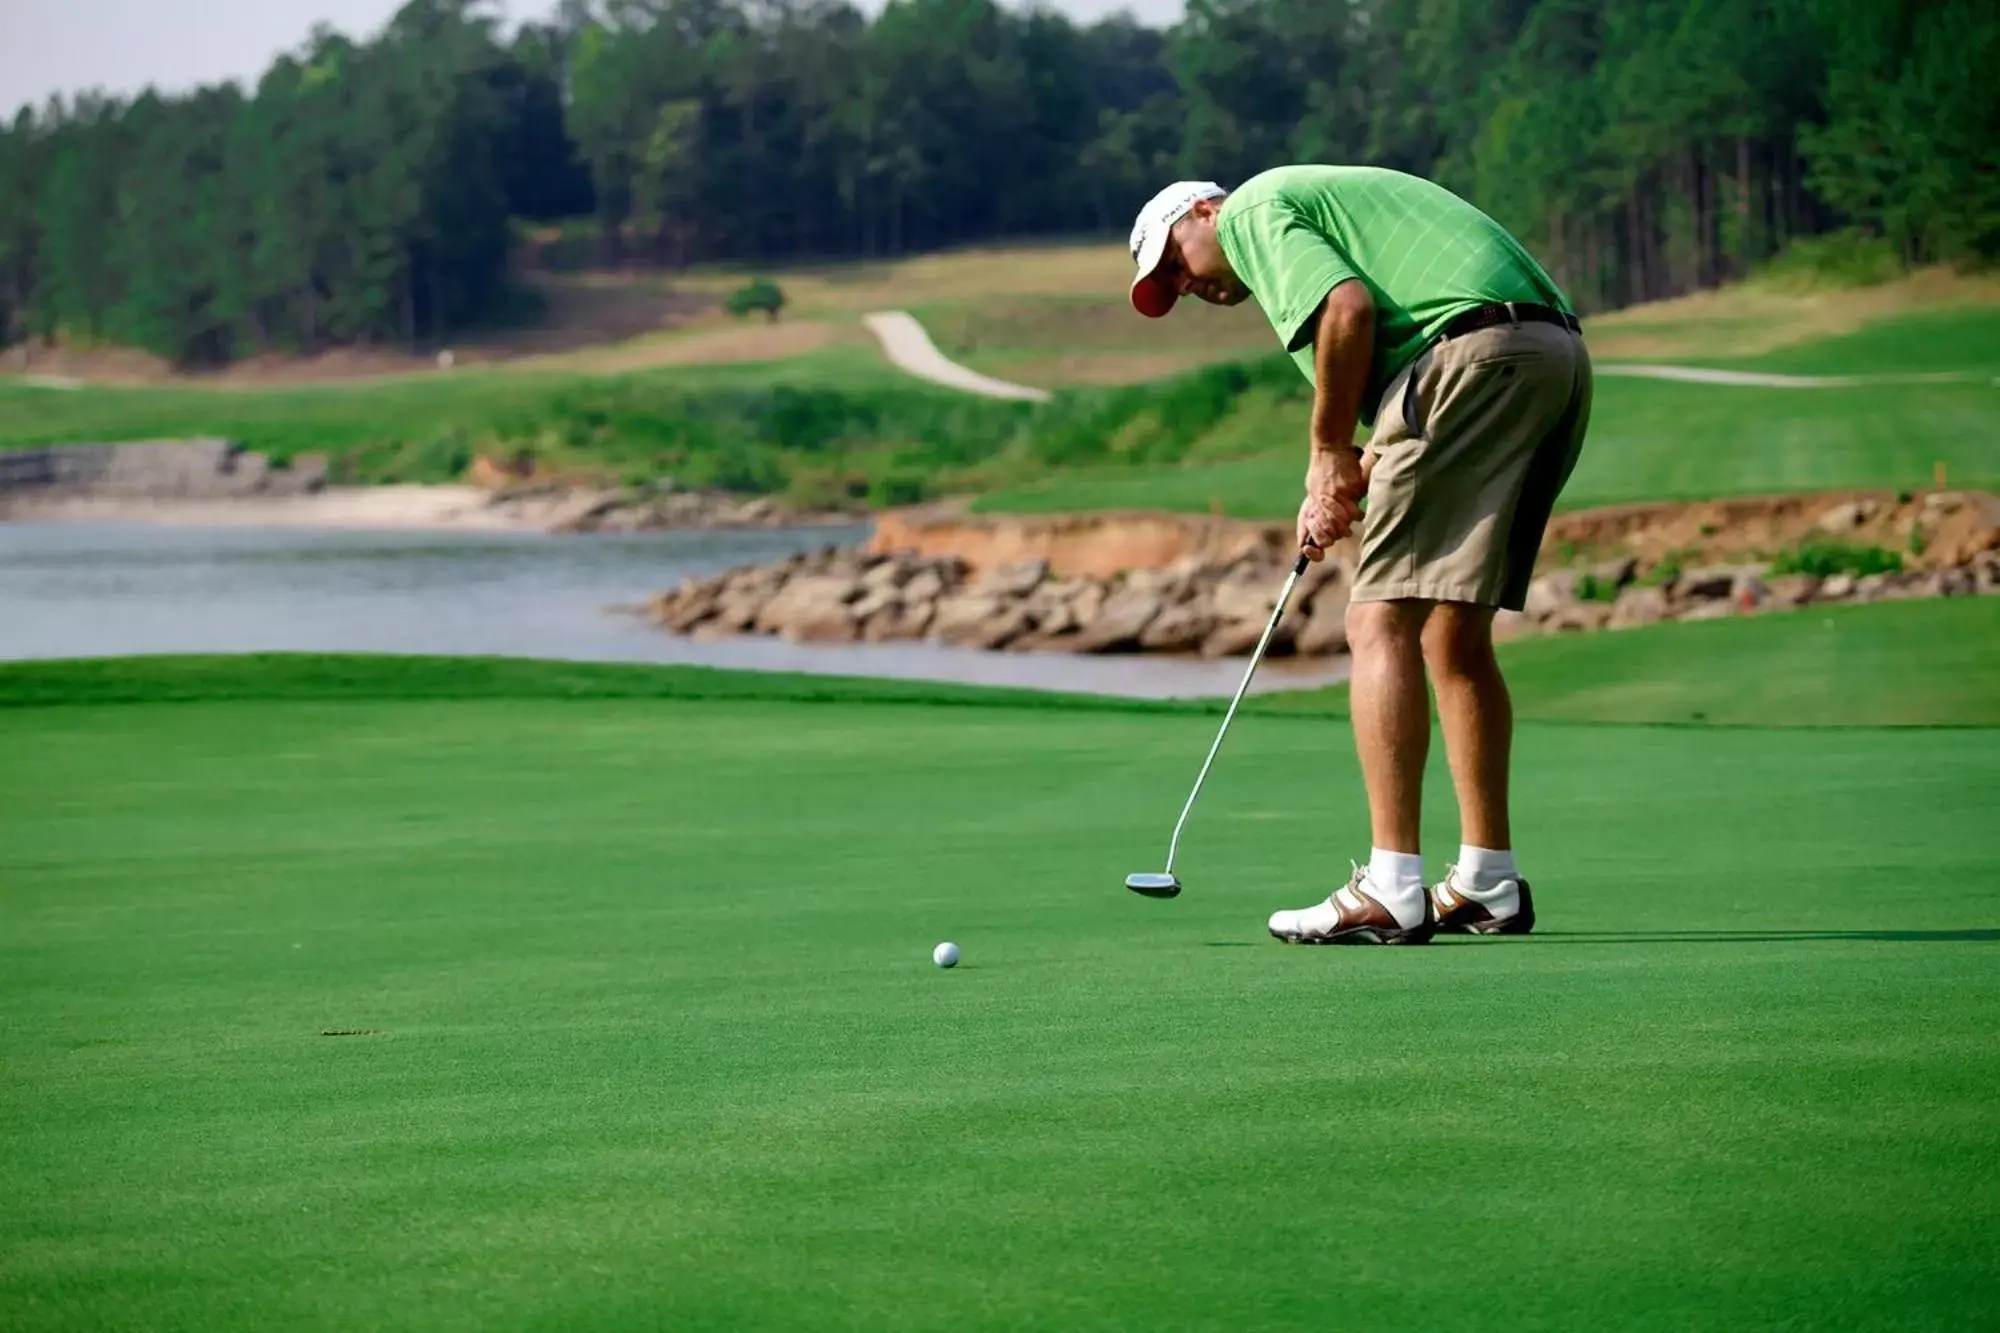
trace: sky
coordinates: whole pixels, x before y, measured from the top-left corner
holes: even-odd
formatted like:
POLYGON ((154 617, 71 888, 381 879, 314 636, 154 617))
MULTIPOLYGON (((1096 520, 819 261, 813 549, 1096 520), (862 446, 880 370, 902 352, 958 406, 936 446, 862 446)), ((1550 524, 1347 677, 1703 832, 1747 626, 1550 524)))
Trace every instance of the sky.
MULTIPOLYGON (((277 53, 303 45, 314 23, 324 22, 349 35, 366 36, 384 24, 402 0, 0 0, 0 114, 9 118, 22 104, 42 105, 52 93, 73 94, 93 88, 128 97, 150 86, 169 93, 231 78, 251 85, 277 53)), ((1183 0, 1042 0, 1045 5, 1086 21, 1123 9, 1148 22, 1165 23, 1179 18, 1183 0)), ((496 7, 514 21, 543 17, 554 8, 555 0, 498 0, 496 7)), ((879 8, 879 0, 862 0, 863 9, 879 8)))

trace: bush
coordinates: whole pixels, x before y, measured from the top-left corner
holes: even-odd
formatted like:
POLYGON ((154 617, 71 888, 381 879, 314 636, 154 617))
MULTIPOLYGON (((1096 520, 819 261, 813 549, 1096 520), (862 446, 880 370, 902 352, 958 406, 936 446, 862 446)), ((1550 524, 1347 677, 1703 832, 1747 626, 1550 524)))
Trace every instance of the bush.
POLYGON ((786 297, 777 284, 767 279, 759 278, 748 283, 731 294, 726 307, 731 314, 741 317, 754 312, 761 312, 774 322, 786 303, 786 297))
POLYGON ((1790 551, 1780 553, 1770 567, 1770 575, 1803 574, 1824 578, 1843 573, 1858 577, 1874 574, 1900 572, 1903 567, 1903 559, 1898 553, 1875 546, 1855 546, 1839 543, 1805 543, 1790 551))
POLYGON ((1616 601, 1619 589, 1617 585, 1608 580, 1600 580, 1594 573, 1584 573, 1579 577, 1574 590, 1576 599, 1584 601, 1611 603, 1616 601))
POLYGON ((1872 286, 1890 281, 1903 274, 1903 265, 1894 247, 1885 239, 1868 236, 1853 228, 1820 236, 1793 240, 1781 254, 1759 268, 1757 279, 1781 290, 1804 292, 1872 286))
POLYGON ((869 488, 867 499, 872 508, 892 508, 918 504, 927 498, 929 492, 926 478, 916 474, 900 472, 876 478, 869 488))

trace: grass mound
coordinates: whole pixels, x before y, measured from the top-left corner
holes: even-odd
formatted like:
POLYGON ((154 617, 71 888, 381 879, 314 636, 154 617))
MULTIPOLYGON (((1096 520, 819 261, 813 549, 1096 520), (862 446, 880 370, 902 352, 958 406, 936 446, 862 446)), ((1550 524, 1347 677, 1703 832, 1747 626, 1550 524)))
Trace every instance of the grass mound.
POLYGON ((824 675, 733 671, 700 667, 580 663, 529 659, 366 654, 271 653, 238 655, 175 655, 0 663, 0 708, 66 705, 251 701, 338 702, 408 700, 646 700, 909 704, 960 707, 1110 711, 1184 711, 1207 706, 942 683, 824 675))
MULTIPOLYGON (((1983 383, 1902 384, 1820 389, 1729 387, 1600 377, 1585 452, 1561 500, 1566 509, 1630 502, 1852 489, 1928 489, 1940 462, 1953 486, 2000 487, 2000 455, 1990 442, 2000 435, 2000 392, 1983 383)), ((1284 518, 1296 513, 1305 463, 1305 415, 1298 403, 1281 400, 1229 418, 1236 440, 1255 441, 1260 456, 1207 462, 1198 443, 1181 462, 1096 467, 1048 476, 987 494, 977 504, 983 512, 1055 512, 1086 509, 1157 508, 1188 512, 1222 511, 1239 517, 1284 518)))
MULTIPOLYGON (((1691 724, 1742 727, 2000 726, 2000 598, 1986 597, 1824 608, 1698 623, 1673 623, 1626 631, 1522 639, 1502 645, 1501 655, 1519 719, 1557 722, 1691 724)), ((1265 711, 1299 710, 1317 714, 1345 710, 1346 687, 1269 696, 1256 702, 1265 711)))

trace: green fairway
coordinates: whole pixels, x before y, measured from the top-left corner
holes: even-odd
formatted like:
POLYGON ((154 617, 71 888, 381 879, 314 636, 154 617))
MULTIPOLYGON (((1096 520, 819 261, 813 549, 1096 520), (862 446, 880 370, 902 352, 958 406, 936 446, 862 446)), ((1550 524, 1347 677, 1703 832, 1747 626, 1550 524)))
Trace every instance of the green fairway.
MULTIPOLYGON (((2000 390, 1981 383, 1915 384, 1813 389, 1715 386, 1600 376, 1586 450, 1561 500, 1566 509, 1627 502, 1856 488, 1927 487, 1941 461, 1953 486, 2000 486, 2000 390)), ((1241 419, 1231 422, 1237 438, 1269 441, 1261 457, 1178 465, 1097 468, 986 496, 978 504, 985 512, 1055 512, 1087 509, 1154 508, 1196 512, 1217 507, 1239 517, 1289 517, 1297 508, 1304 468, 1307 410, 1295 402, 1265 407, 1262 428, 1241 419)))
POLYGON ((1987 304, 1968 307, 1918 312, 1881 320, 1848 334, 1816 340, 1752 357, 1708 359, 1701 363, 1802 375, 1962 374, 2000 375, 2000 309, 1987 304))
MULTIPOLYGON (((1520 841, 1543 903, 1543 934, 1409 950, 1289 950, 1263 939, 1264 914, 1326 892, 1367 843, 1346 726, 1324 718, 1245 717, 1191 827, 1179 902, 1136 900, 1118 882, 1156 864, 1212 721, 1192 713, 680 696, 688 682, 590 699, 583 668, 477 674, 467 688, 515 697, 393 699, 389 669, 320 664, 355 697, 323 703, 273 662, 181 673, 183 703, 19 706, 0 711, 0 1321, 10 1328, 1051 1327, 1970 1327, 1984 1319, 2000 1269, 2000 981, 1998 732, 1527 726, 1518 744, 1520 841), (956 973, 932 969, 928 949, 948 937, 966 950, 956 973)), ((1456 837, 1445 814, 1430 836, 1435 869, 1456 837)), ((27 668, 7 668, 0 691, 23 704, 27 668)), ((1449 810, 1441 763, 1428 796, 1449 810)), ((39 698, 66 694, 44 666, 39 698)))
MULTIPOLYGON (((1738 726, 2000 726, 2000 596, 1817 608, 1795 612, 1604 633, 1532 637, 1503 644, 1500 653, 1518 718, 1538 721, 1708 724, 1738 726)), ((1253 702, 1258 710, 1329 715, 1346 709, 1346 687, 1272 695, 1253 702)))
POLYGON ((589 419, 643 394, 665 402, 690 392, 754 392, 781 383, 797 387, 904 388, 908 383, 868 348, 842 346, 790 360, 663 369, 615 378, 499 366, 469 368, 448 374, 337 382, 311 387, 219 388, 195 384, 135 387, 90 386, 71 391, 0 381, 0 446, 222 435, 285 460, 311 451, 358 458, 363 479, 444 480, 468 462, 471 448, 502 440, 517 445, 582 442, 604 421, 589 419))

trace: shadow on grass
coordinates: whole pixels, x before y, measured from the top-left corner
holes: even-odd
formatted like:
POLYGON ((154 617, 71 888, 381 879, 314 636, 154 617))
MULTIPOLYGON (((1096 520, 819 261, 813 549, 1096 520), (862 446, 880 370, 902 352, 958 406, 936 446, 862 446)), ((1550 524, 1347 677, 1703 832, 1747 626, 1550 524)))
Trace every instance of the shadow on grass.
POLYGON ((1745 943, 1827 941, 1904 942, 2000 942, 2000 928, 1965 928, 1937 930, 1910 930, 1888 929, 1842 931, 1832 930, 1781 931, 1777 930, 1716 931, 1687 930, 1648 932, 1539 932, 1514 939, 1531 943, 1592 944, 1745 943))

